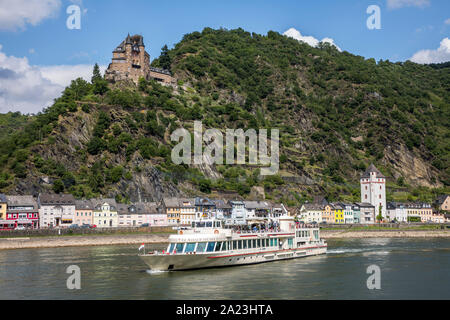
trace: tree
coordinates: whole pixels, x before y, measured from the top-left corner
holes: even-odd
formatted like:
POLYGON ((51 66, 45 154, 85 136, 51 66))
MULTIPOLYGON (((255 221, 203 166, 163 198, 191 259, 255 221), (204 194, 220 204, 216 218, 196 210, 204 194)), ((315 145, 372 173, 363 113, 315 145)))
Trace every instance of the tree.
POLYGON ((91 83, 93 84, 97 81, 103 79, 102 75, 101 77, 100 69, 97 63, 94 65, 93 74, 93 75, 91 79, 91 83))
POLYGON ((379 208, 379 212, 376 218, 378 222, 381 222, 383 219, 382 211, 382 207, 380 204, 379 208))
POLYGON ((169 52, 167 45, 163 45, 165 46, 160 50, 162 50, 161 53, 159 60, 159 61, 161 68, 171 71, 171 64, 172 62, 168 52, 169 52))
POLYGON ((59 179, 57 180, 55 180, 53 186, 53 190, 54 192, 59 194, 60 193, 64 191, 64 183, 59 179))

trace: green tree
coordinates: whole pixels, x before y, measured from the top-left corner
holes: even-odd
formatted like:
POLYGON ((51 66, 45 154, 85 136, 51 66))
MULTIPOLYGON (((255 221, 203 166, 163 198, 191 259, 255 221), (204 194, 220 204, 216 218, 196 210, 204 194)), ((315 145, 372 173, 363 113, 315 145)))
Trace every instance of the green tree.
POLYGON ((172 63, 171 59, 167 45, 163 45, 165 46, 161 49, 161 54, 159 60, 159 61, 161 68, 171 71, 171 63, 172 63))
POLYGON ((56 193, 60 193, 64 191, 64 183, 59 179, 57 180, 55 180, 53 186, 53 191, 56 193))
POLYGON ((93 84, 97 81, 103 79, 102 75, 101 77, 100 69, 97 63, 95 63, 93 70, 93 74, 91 79, 91 83, 93 84))

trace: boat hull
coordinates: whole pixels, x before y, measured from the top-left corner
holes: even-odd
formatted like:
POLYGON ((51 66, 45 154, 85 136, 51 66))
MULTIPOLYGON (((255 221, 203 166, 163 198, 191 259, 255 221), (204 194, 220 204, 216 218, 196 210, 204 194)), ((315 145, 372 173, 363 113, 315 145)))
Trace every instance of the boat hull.
POLYGON ((153 271, 177 271, 197 269, 208 268, 234 266, 252 264, 291 259, 326 254, 327 248, 326 244, 320 246, 279 250, 272 250, 253 252, 227 252, 217 253, 217 252, 202 254, 151 254, 139 255, 145 264, 153 271))

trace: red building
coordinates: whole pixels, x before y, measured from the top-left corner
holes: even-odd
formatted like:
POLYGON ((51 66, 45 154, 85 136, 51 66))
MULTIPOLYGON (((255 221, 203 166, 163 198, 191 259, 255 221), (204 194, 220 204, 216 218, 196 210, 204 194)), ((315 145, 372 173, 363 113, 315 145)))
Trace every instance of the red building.
POLYGON ((7 200, 7 204, 6 221, 14 222, 14 228, 21 227, 36 229, 39 228, 39 212, 37 202, 32 196, 6 196, 7 200))

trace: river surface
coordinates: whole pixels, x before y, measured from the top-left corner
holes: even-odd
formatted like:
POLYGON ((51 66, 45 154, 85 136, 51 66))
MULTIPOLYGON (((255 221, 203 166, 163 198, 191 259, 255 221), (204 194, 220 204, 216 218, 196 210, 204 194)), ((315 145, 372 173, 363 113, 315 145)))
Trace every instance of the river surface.
MULTIPOLYGON (((151 273, 137 255, 139 246, 118 246, 29 249, 0 251, 0 299, 209 299, 396 299, 450 299, 450 239, 358 239, 330 240, 327 255, 246 266, 178 272, 151 273), (66 283, 70 274, 65 272, 70 265, 77 265, 81 272, 81 290, 68 290, 66 283), (381 289, 369 290, 367 286, 367 268, 372 265, 380 267, 381 289)), ((163 249, 165 245, 147 245, 146 250, 163 249)))

